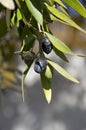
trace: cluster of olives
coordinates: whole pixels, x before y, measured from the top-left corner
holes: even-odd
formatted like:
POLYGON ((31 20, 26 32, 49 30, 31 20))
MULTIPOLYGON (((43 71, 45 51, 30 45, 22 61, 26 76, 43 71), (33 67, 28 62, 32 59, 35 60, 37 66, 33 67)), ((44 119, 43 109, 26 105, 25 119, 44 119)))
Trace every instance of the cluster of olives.
MULTIPOLYGON (((38 55, 34 53, 36 52, 28 51, 23 51, 21 55, 23 60, 24 60, 25 64, 27 64, 29 67, 30 63, 31 65, 32 63, 35 59, 34 68, 35 72, 40 73, 41 73, 45 70, 47 65, 47 61, 46 61, 45 57, 40 55, 41 56, 36 56, 38 55)), ((53 46, 49 40, 45 35, 42 40, 41 46, 42 52, 43 54, 43 52, 47 54, 49 54, 52 50, 53 46)))
MULTIPOLYGON (((47 65, 47 62, 45 58, 37 58, 35 62, 34 67, 35 72, 40 73, 42 73, 45 69, 47 65)), ((42 41, 42 48, 43 52, 46 52, 44 53, 49 54, 52 50, 53 46, 47 37, 45 36, 42 41)))

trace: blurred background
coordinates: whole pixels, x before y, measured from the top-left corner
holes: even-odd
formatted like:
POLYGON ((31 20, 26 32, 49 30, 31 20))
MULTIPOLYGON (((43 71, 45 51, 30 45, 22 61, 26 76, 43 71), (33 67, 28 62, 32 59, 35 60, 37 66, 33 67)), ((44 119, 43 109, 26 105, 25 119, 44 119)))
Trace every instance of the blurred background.
MULTIPOLYGON (((75 77, 81 82, 78 84, 73 83, 60 75, 56 72, 55 71, 54 76, 52 80, 52 88, 53 92, 52 99, 51 103, 48 105, 43 94, 39 75, 35 73, 32 66, 26 78, 25 83, 25 101, 23 104, 21 97, 21 73, 24 69, 25 65, 20 56, 16 54, 14 54, 15 51, 20 49, 20 41, 17 34, 16 27, 14 27, 10 33, 6 33, 5 20, 5 12, 3 11, 4 12, 0 12, 0 130, 86 130, 86 58, 80 57, 67 56, 70 62, 66 63, 60 59, 52 52, 49 56, 50 57, 55 61, 65 68, 67 70, 75 77), (3 30, 2 32, 3 28, 4 26, 4 32, 3 30)), ((75 29, 57 22, 55 23, 49 25, 49 26, 54 35, 66 43, 75 53, 86 54, 86 34, 84 34, 75 29)), ((68 6, 69 10, 68 11, 73 18, 80 26, 86 30, 86 19, 83 19, 82 17, 69 7, 68 6)), ((86 1, 84 0, 82 1, 85 7, 86 7, 86 1)))

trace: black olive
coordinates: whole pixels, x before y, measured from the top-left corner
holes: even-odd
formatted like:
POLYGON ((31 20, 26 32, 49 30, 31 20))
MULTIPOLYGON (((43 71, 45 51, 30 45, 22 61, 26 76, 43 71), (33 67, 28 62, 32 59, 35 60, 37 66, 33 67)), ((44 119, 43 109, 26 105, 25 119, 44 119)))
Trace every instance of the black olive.
POLYGON ((47 63, 45 59, 43 58, 37 58, 35 62, 34 67, 35 72, 40 73, 42 73, 45 69, 47 65, 47 63))
POLYGON ((53 46, 47 37, 44 37, 42 43, 42 48, 45 53, 48 54, 52 51, 53 46))

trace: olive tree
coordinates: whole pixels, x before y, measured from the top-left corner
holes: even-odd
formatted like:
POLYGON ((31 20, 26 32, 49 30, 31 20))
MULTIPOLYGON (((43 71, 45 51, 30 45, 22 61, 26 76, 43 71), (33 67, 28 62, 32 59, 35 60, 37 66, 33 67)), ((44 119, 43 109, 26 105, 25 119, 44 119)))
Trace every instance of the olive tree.
POLYGON ((58 38, 53 35, 48 25, 53 22, 57 21, 77 29, 82 32, 86 34, 86 31, 82 28, 73 20, 72 19, 68 13, 67 5, 68 6, 69 6, 79 13, 82 17, 86 18, 86 11, 85 7, 81 4, 79 0, 14 0, 16 1, 10 0, 0 0, 0 2, 6 9, 6 22, 8 31, 12 29, 12 27, 16 25, 21 42, 21 46, 20 50, 16 52, 16 53, 20 55, 22 59, 25 62, 26 66, 23 72, 22 73, 22 98, 24 102, 24 81, 27 74, 32 64, 34 64, 34 71, 40 75, 40 78, 42 85, 45 97, 48 103, 50 103, 52 95, 51 82, 51 80, 53 76, 53 69, 54 69, 60 74, 66 78, 72 81, 73 82, 78 83, 80 82, 76 79, 68 72, 62 67, 51 59, 47 58, 47 55, 53 51, 55 55, 59 56, 60 58, 66 62, 68 62, 68 60, 65 54, 71 55, 74 56, 80 56, 79 54, 75 54, 65 43, 58 38))

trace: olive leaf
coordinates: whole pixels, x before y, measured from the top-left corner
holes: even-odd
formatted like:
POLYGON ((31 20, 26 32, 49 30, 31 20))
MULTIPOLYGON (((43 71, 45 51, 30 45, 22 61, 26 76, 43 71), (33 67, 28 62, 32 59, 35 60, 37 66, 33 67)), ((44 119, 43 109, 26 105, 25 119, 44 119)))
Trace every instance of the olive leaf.
POLYGON ((36 8, 35 7, 30 0, 25 0, 26 4, 28 8, 28 9, 36 20, 41 26, 43 23, 43 17, 41 13, 42 12, 38 12, 40 11, 36 8))
POLYGON ((45 71, 45 75, 48 79, 52 79, 53 75, 53 67, 52 66, 48 64, 45 71))
POLYGON ((76 79, 68 72, 59 65, 56 63, 52 61, 48 60, 48 62, 55 70, 66 78, 72 81, 73 82, 78 83, 80 82, 76 79))
POLYGON ((49 33, 45 32, 45 33, 49 39, 52 43, 54 47, 61 51, 61 52, 73 55, 75 55, 68 47, 66 44, 54 36, 49 33))
POLYGON ((52 7, 45 3, 46 6, 51 13, 58 18, 67 23, 71 26, 79 30, 79 31, 83 31, 81 32, 86 33, 86 31, 77 24, 67 15, 63 13, 54 7, 52 7))
POLYGON ((80 0, 64 0, 65 3, 71 7, 76 11, 82 16, 86 18, 86 10, 83 5, 78 1, 80 0))
POLYGON ((31 62, 29 62, 28 66, 25 67, 25 69, 22 74, 22 99, 24 103, 24 81, 27 74, 33 62, 32 60, 31 62))
POLYGON ((49 74, 48 76, 44 74, 46 73, 44 72, 40 74, 41 80, 42 85, 44 94, 47 101, 49 104, 51 101, 52 94, 51 83, 49 77, 48 78, 49 74))
POLYGON ((53 50, 57 56, 58 56, 63 60, 66 62, 69 62, 67 58, 64 53, 57 49, 58 48, 53 47, 53 50))
POLYGON ((49 15, 51 20, 53 21, 57 21, 63 24, 69 25, 69 24, 56 17, 50 13, 49 15))
POLYGON ((53 76, 53 67, 49 64, 47 64, 47 66, 44 72, 40 74, 42 75, 40 75, 41 77, 41 81, 44 93, 46 99, 49 104, 51 101, 52 93, 51 84, 51 80, 53 76))
POLYGON ((67 8, 63 3, 61 0, 53 0, 56 2, 61 6, 65 8, 67 8))

